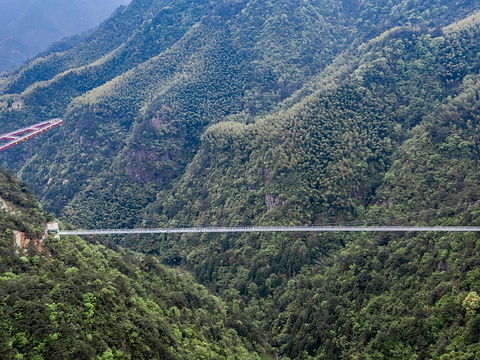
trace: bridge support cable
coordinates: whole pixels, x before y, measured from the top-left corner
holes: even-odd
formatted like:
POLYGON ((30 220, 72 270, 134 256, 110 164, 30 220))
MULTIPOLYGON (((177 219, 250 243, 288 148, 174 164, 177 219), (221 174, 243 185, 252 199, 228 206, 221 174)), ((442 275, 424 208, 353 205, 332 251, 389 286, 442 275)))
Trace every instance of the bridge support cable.
POLYGON ((62 124, 63 120, 59 118, 55 118, 47 121, 43 122, 30 126, 8 133, 0 135, 0 151, 3 151, 28 139, 62 124))
POLYGON ((245 227, 215 227, 181 228, 176 228, 114 229, 82 230, 60 230, 59 235, 116 235, 139 234, 154 234, 197 233, 235 233, 258 232, 480 232, 480 227, 464 226, 247 226, 245 227))

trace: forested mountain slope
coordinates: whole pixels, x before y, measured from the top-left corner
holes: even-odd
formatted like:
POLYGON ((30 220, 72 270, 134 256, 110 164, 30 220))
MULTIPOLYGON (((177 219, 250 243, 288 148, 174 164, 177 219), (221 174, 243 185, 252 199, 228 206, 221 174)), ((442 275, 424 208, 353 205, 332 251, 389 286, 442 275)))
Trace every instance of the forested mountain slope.
MULTIPOLYGON (((143 225, 170 224, 297 224, 341 222, 422 225, 478 225, 480 192, 479 165, 479 25, 471 18, 441 32, 425 33, 417 29, 398 30, 364 48, 361 59, 347 78, 336 89, 321 90, 288 110, 269 115, 251 124, 221 123, 209 128, 202 136, 202 147, 170 194, 152 205, 143 225)), ((272 332, 272 342, 280 347, 281 353, 296 358, 409 358, 415 355, 420 358, 473 359, 478 350, 478 314, 469 307, 467 297, 478 299, 479 235, 428 234, 424 235, 260 235, 216 235, 169 237, 159 241, 142 237, 123 240, 128 244, 158 254, 171 264, 182 263, 191 268, 201 282, 208 285, 272 332)))
POLYGON ((156 259, 120 249, 113 250, 75 238, 63 239, 47 238, 43 247, 34 247, 33 242, 24 249, 15 248, 12 231, 22 231, 29 239, 41 238, 48 215, 43 213, 32 193, 9 172, 0 168, 0 194, 2 207, 0 211, 0 337, 0 350, 4 359, 28 358, 33 359, 119 359, 142 358, 171 359, 251 359, 260 358, 248 341, 238 335, 228 324, 236 321, 234 316, 228 316, 221 300, 210 295, 188 275, 162 266, 156 259))
POLYGON ((3 106, 7 108, 14 100, 22 100, 26 105, 19 111, 5 110, 1 123, 7 128, 52 116, 65 117, 65 124, 50 144, 14 151, 7 155, 7 163, 22 171, 22 176, 42 198, 47 209, 69 216, 70 220, 80 225, 117 227, 133 225, 145 205, 151 202, 180 176, 198 149, 200 136, 208 125, 230 119, 242 123, 253 122, 256 116, 268 113, 297 90, 305 86, 304 95, 322 77, 322 70, 343 52, 348 69, 350 59, 358 57, 356 46, 398 25, 410 26, 424 19, 422 26, 447 24, 473 11, 479 4, 467 1, 462 7, 446 0, 441 6, 409 7, 406 2, 378 5, 368 2, 355 3, 320 0, 303 2, 225 1, 135 1, 111 18, 83 41, 45 54, 26 66, 3 77, 0 82, 3 106))
MULTIPOLYGON (((480 190, 479 171, 480 19, 478 2, 428 1, 417 4, 410 1, 282 1, 134 1, 79 44, 62 44, 65 48, 42 57, 1 79, 3 111, 0 121, 7 128, 49 116, 65 116, 65 125, 45 142, 35 142, 1 156, 34 188, 47 208, 77 226, 90 227, 297 224, 385 224, 478 225, 480 190), (26 105, 20 110, 7 109, 12 102, 21 99, 26 105)), ((435 359, 473 359, 479 350, 479 237, 474 234, 382 234, 269 234, 215 235, 118 237, 118 243, 152 255, 171 266, 180 265, 226 302, 227 313, 237 319, 231 326, 253 343, 262 333, 284 358, 435 359)))

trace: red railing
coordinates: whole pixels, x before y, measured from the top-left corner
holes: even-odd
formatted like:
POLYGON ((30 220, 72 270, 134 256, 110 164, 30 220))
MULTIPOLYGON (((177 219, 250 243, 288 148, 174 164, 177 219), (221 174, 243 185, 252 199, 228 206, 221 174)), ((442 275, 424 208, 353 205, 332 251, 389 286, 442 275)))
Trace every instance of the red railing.
POLYGON ((40 123, 27 127, 5 134, 0 135, 0 151, 4 150, 18 144, 35 136, 41 133, 51 129, 62 124, 63 120, 59 118, 56 118, 40 123))

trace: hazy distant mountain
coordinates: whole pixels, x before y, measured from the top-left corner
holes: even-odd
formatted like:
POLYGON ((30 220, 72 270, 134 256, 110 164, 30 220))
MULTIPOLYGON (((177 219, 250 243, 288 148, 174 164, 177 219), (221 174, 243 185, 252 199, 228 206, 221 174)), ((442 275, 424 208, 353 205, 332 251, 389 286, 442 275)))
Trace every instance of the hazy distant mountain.
POLYGON ((4 71, 35 55, 50 44, 62 38, 82 32, 95 26, 108 17, 118 6, 129 3, 129 0, 107 0, 103 1, 87 0, 72 1, 62 0, 0 0, 0 71, 4 71))

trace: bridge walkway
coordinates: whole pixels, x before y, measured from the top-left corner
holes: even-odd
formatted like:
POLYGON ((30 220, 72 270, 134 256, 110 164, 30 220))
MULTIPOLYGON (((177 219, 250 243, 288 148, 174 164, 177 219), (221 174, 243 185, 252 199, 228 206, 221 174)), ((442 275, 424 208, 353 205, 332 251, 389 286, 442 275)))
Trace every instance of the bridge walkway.
POLYGON ((480 227, 464 226, 245 226, 243 227, 204 227, 182 228, 166 228, 110 229, 84 230, 59 230, 58 235, 109 235, 132 234, 163 234, 186 233, 236 233, 259 232, 480 232, 480 227))

